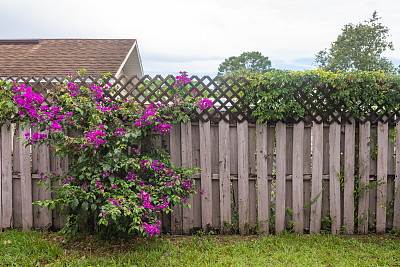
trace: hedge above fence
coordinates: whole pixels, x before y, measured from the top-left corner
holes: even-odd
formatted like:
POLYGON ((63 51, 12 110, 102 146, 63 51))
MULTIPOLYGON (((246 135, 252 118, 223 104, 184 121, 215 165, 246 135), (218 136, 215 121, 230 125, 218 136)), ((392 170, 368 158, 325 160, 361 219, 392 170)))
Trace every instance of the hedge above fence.
POLYGON ((245 97, 242 107, 247 109, 259 122, 280 120, 287 121, 296 121, 301 120, 321 122, 349 122, 350 117, 358 119, 362 122, 369 121, 373 123, 379 120, 383 122, 399 120, 400 94, 400 76, 388 74, 381 72, 372 72, 360 71, 344 73, 339 72, 335 74, 318 70, 299 72, 275 70, 249 79, 249 85, 245 89, 245 97))

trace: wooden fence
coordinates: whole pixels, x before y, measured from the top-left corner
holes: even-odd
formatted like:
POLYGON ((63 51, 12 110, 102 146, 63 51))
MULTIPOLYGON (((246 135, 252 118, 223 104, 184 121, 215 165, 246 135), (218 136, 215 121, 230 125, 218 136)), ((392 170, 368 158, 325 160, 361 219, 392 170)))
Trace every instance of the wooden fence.
MULTIPOLYGON (((162 228, 175 234, 187 234, 197 229, 219 229, 223 232, 230 232, 236 224, 243 235, 256 228, 263 233, 277 233, 289 228, 298 233, 318 233, 322 230, 330 230, 333 234, 346 233, 366 233, 371 230, 380 233, 392 228, 400 229, 400 198, 398 192, 400 180, 400 124, 393 126, 380 122, 376 125, 355 123, 307 124, 301 122, 290 125, 279 122, 275 124, 252 124, 247 121, 231 124, 221 119, 218 123, 204 122, 181 123, 173 126, 169 134, 164 135, 157 141, 159 145, 165 145, 176 165, 201 167, 201 172, 196 178, 196 184, 204 190, 204 196, 195 195, 190 198, 191 208, 174 207, 174 212, 162 216, 162 228)), ((13 130, 3 126, 1 130, 1 196, 0 200, 1 228, 59 228, 66 222, 53 211, 40 210, 31 202, 51 198, 50 193, 44 187, 37 188, 40 171, 68 171, 67 162, 52 156, 50 150, 43 145, 37 148, 22 146, 17 136, 23 137, 28 129, 17 129, 15 137, 13 130)))

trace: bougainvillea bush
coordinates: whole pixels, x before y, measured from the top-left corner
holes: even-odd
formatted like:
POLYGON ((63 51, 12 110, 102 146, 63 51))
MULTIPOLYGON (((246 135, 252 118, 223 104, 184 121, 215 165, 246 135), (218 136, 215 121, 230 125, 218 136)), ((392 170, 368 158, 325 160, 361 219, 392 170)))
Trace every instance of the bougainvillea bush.
POLYGON ((49 92, 51 105, 44 104, 42 96, 33 92, 31 88, 20 84, 14 87, 14 99, 17 106, 17 115, 24 118, 27 126, 35 126, 41 130, 25 136, 27 144, 39 145, 48 144, 60 158, 68 156, 69 171, 65 173, 41 173, 41 181, 61 181, 61 186, 51 188, 55 194, 54 199, 37 202, 39 206, 54 209, 57 205, 68 212, 67 231, 73 233, 83 226, 86 230, 102 234, 125 235, 129 233, 153 236, 160 233, 160 225, 159 216, 160 212, 170 212, 172 205, 179 204, 189 206, 187 200, 190 194, 199 193, 195 185, 193 176, 198 170, 191 168, 174 167, 169 156, 162 148, 155 146, 151 139, 169 132, 172 124, 182 120, 187 121, 193 109, 201 110, 212 106, 208 100, 190 93, 182 94, 186 85, 190 80, 184 71, 175 79, 176 94, 172 101, 143 107, 133 100, 119 100, 111 97, 117 89, 106 83, 107 77, 103 77, 98 84, 93 84, 90 88, 79 86, 71 81, 74 76, 83 74, 78 72, 67 77, 65 82, 59 85, 56 90, 49 92))

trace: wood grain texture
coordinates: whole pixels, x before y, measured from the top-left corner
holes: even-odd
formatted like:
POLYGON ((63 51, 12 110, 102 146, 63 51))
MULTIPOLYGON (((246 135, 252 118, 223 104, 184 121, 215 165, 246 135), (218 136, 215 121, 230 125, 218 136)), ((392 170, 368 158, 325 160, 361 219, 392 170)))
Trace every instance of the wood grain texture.
MULTIPOLYGON (((39 173, 41 172, 45 173, 50 171, 50 166, 49 147, 46 145, 42 145, 38 147, 38 169, 39 173)), ((47 230, 51 227, 52 223, 52 210, 47 210, 49 209, 45 208, 40 211, 40 220, 39 227, 43 230, 47 230)), ((50 180, 43 180, 43 184, 40 188, 39 193, 39 200, 46 200, 51 199, 51 193, 49 188, 50 184, 50 180)), ((48 132, 46 131, 41 134, 48 134, 48 132)))
POLYGON ((302 121, 293 125, 293 162, 292 195, 293 202, 292 204, 294 227, 295 233, 302 234, 304 227, 304 216, 303 207, 304 203, 303 180, 303 161, 304 153, 303 149, 304 137, 304 124, 302 121))
POLYGON ((358 187, 359 187, 358 213, 358 233, 364 234, 368 233, 368 221, 369 213, 368 215, 369 199, 369 192, 367 188, 369 183, 370 167, 370 148, 369 144, 370 140, 370 122, 363 123, 365 124, 360 124, 359 129, 359 169, 360 179, 358 187))
POLYGON ((332 223, 332 234, 337 236, 340 232, 341 225, 340 196, 341 189, 340 188, 340 141, 341 131, 339 123, 331 123, 329 133, 330 147, 329 151, 330 155, 330 171, 329 175, 330 179, 329 181, 330 189, 330 212, 332 223))
POLYGON ((241 122, 243 123, 238 123, 237 127, 238 137, 237 142, 238 140, 238 186, 239 208, 238 212, 239 216, 239 230, 242 235, 247 233, 246 225, 249 221, 249 181, 248 179, 249 175, 248 152, 248 121, 241 122))
MULTIPOLYGON (((182 167, 193 167, 193 152, 192 133, 191 122, 185 123, 181 122, 181 141, 182 163, 182 167)), ((182 207, 182 217, 183 215, 182 230, 183 234, 188 234, 193 228, 193 208, 186 207, 182 207)), ((192 207, 193 203, 193 195, 191 195, 188 200, 188 202, 192 207)))
POLYGON ((269 234, 269 228, 270 208, 269 204, 270 192, 268 188, 268 137, 267 124, 256 124, 257 151, 257 181, 258 217, 259 227, 262 234, 269 234))
POLYGON ((380 234, 385 233, 386 229, 386 209, 388 208, 387 197, 387 178, 388 166, 387 162, 388 146, 388 124, 386 123, 384 124, 378 121, 378 143, 377 166, 377 179, 378 183, 377 194, 376 219, 376 231, 380 234))
MULTIPOLYGON (((13 178, 13 198, 12 202, 13 210, 13 220, 15 228, 22 228, 22 204, 21 183, 21 179, 17 179, 13 178)), ((20 173, 20 140, 18 140, 19 133, 19 129, 18 124, 12 124, 13 131, 13 155, 12 153, 13 159, 13 164, 12 169, 14 173, 20 173), (15 128, 15 134, 14 132, 15 128)))
POLYGON ((212 223, 212 200, 212 184, 211 161, 211 139, 210 122, 200 122, 199 126, 200 134, 200 151, 201 173, 201 186, 202 190, 204 190, 202 198, 201 206, 202 214, 202 228, 206 231, 211 227, 212 223))
MULTIPOLYGON (((171 126, 170 135, 170 155, 171 159, 174 163, 175 166, 181 166, 181 145, 180 138, 181 140, 180 131, 180 124, 175 124, 171 126)), ((171 219, 171 230, 172 234, 182 234, 182 207, 178 205, 174 205, 172 208, 171 219)))
POLYGON ((321 229, 322 205, 322 194, 323 186, 322 188, 323 166, 323 124, 313 123, 312 132, 313 139, 312 150, 312 170, 311 203, 310 226, 310 233, 319 234, 321 229))
MULTIPOLYGON (((20 171, 21 183, 22 205, 22 225, 24 231, 28 231, 33 225, 32 199, 32 186, 31 171, 30 150, 30 146, 20 145, 20 171)), ((28 128, 23 129, 21 125, 19 127, 19 137, 24 138, 26 133, 31 130, 28 128)))
MULTIPOLYGON (((255 165, 256 157, 255 159, 256 151, 256 133, 254 125, 249 125, 248 128, 248 158, 249 164, 248 168, 249 172, 249 177, 254 177, 256 174, 256 163, 255 165)), ((256 184, 256 180, 251 179, 248 183, 249 185, 249 221, 250 227, 255 227, 256 223, 257 215, 257 207, 256 184)))
POLYGON ((275 227, 275 233, 280 233, 284 231, 285 225, 285 215, 286 183, 286 125, 279 121, 276 125, 276 204, 275 227))
POLYGON ((230 191, 231 187, 230 174, 230 148, 229 127, 229 123, 220 120, 219 125, 219 166, 220 200, 221 228, 222 232, 224 233, 228 230, 224 222, 231 223, 231 200, 230 191))
POLYGON ((1 129, 1 206, 0 206, 2 210, 1 215, 1 224, 0 228, 11 228, 13 207, 12 198, 12 157, 11 159, 12 151, 11 130, 7 130, 7 125, 3 125, 1 129))
POLYGON ((355 123, 354 119, 351 119, 352 124, 345 123, 345 137, 344 168, 344 203, 343 220, 343 224, 345 228, 345 233, 350 234, 354 234, 354 174, 355 152, 355 123))
MULTIPOLYGON (((305 125, 304 134, 304 141, 303 145, 304 145, 303 149, 304 153, 303 162, 303 171, 304 175, 310 175, 311 177, 311 158, 312 160, 311 153, 311 125, 305 125)), ((304 200, 304 229, 308 231, 309 231, 310 227, 311 199, 311 179, 306 181, 306 178, 303 182, 304 200)))

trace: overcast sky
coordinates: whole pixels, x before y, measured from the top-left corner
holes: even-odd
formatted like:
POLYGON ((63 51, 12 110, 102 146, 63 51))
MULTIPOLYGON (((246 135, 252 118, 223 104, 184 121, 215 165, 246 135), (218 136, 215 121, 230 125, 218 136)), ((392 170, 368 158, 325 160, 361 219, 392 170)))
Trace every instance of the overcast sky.
POLYGON ((272 62, 272 67, 296 70, 314 69, 313 58, 318 51, 328 47, 335 40, 345 24, 361 22, 370 18, 375 9, 381 18, 381 22, 389 28, 395 50, 385 53, 396 65, 400 64, 400 23, 399 18, 400 0, 337 0, 333 1, 317 0, 201 0, 197 1, 183 0, 106 0, 0 0, 0 39, 29 38, 132 38, 137 39, 145 73, 152 74, 175 74, 182 70, 187 70, 190 74, 205 75, 216 75, 219 64, 226 58, 239 55, 246 51, 260 51, 264 56, 268 56, 272 62))

